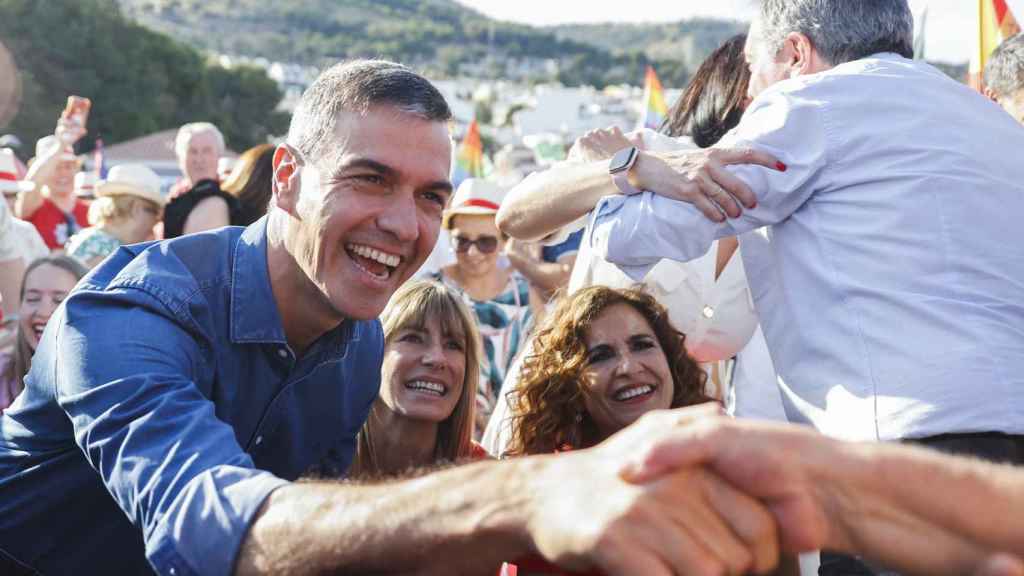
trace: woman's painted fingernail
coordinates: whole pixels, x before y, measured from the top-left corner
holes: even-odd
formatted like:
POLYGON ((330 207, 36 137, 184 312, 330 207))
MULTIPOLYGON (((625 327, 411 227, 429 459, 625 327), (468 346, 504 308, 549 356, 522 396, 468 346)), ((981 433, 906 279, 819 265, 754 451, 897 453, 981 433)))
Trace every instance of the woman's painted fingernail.
POLYGON ((776 163, 776 169, 783 172, 787 171, 788 168, 786 164, 780 161, 776 163))

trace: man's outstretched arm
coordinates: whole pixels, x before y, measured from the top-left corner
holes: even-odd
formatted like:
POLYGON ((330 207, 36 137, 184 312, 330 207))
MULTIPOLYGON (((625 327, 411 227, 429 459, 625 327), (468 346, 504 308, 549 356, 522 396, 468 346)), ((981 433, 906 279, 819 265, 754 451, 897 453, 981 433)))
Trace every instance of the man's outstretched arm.
POLYGON ((598 569, 609 574, 724 574, 763 573, 776 567, 778 556, 775 524, 766 510, 713 475, 698 469, 681 471, 644 486, 630 485, 617 476, 618 464, 636 447, 634 434, 611 439, 597 448, 565 454, 480 463, 431 474, 416 479, 369 486, 304 482, 279 488, 265 502, 243 542, 236 565, 236 574, 348 572, 354 573, 489 574, 503 562, 534 552, 568 569, 598 569))

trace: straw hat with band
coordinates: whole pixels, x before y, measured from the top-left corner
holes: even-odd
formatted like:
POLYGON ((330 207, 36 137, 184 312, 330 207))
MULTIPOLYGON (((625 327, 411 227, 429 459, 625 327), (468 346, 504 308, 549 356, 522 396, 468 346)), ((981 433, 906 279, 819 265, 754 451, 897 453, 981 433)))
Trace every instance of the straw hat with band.
POLYGON ((109 172, 106 179, 96 184, 95 193, 97 198, 128 195, 144 199, 163 207, 165 202, 160 190, 161 184, 160 177, 152 170, 143 164, 124 164, 113 167, 109 172))
POLYGON ((493 215, 497 213, 506 191, 495 183, 481 179, 471 178, 465 180, 460 184, 453 197, 448 208, 443 215, 442 228, 451 230, 451 221, 453 217, 460 214, 475 215, 493 215))
POLYGON ((0 191, 5 195, 15 194, 19 192, 27 192, 33 190, 35 186, 34 182, 21 180, 18 174, 18 170, 14 154, 12 150, 5 148, 0 150, 0 191))

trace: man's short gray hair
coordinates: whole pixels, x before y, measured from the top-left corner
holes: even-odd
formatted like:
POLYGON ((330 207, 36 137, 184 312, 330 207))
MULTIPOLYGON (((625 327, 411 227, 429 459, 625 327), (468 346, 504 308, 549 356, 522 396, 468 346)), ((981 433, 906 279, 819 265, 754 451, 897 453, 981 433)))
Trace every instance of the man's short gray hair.
POLYGON ((1024 33, 1019 33, 1002 42, 992 54, 987 61, 984 73, 985 84, 999 97, 1009 97, 1024 89, 1024 33))
POLYGON ((783 45, 786 35, 793 32, 801 33, 808 37, 816 50, 832 66, 884 52, 893 52, 908 58, 913 58, 913 16, 906 0, 761 0, 761 13, 762 39, 772 51, 777 52, 783 45))
POLYGON ((209 122, 193 122, 181 126, 177 133, 175 141, 175 151, 178 158, 183 159, 187 150, 190 140, 196 134, 207 132, 214 134, 219 148, 218 155, 223 153, 226 147, 223 135, 215 125, 209 122))
POLYGON ((292 117, 287 140, 301 152, 318 159, 330 145, 340 112, 345 111, 361 115, 366 114, 371 107, 382 105, 393 107, 399 111, 428 121, 445 122, 451 119, 452 113, 442 94, 428 80, 400 64, 382 60, 354 60, 335 65, 324 71, 304 93, 292 117))

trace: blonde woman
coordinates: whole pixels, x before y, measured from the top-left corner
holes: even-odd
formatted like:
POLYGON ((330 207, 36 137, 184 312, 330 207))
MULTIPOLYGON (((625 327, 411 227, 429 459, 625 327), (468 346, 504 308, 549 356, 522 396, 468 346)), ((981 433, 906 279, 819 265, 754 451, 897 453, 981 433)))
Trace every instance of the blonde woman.
POLYGON ((53 255, 34 260, 27 268, 21 285, 15 346, 11 353, 0 352, 0 413, 4 412, 25 387, 24 379, 30 369, 32 357, 50 317, 87 271, 78 261, 63 255, 53 255))
POLYGON ((114 167, 110 172, 107 179, 97 184, 95 193, 97 198, 89 207, 89 227, 72 237, 67 246, 67 253, 92 268, 124 244, 132 244, 151 239, 153 227, 160 219, 164 202, 160 192, 160 180, 155 172, 142 164, 127 164, 114 167))
POLYGON ((472 440, 476 390, 478 385, 481 344, 473 315, 454 289, 434 281, 417 281, 406 284, 394 294, 381 316, 385 339, 385 346, 380 393, 359 435, 356 456, 349 474, 350 478, 367 478, 398 475, 410 470, 470 458, 484 458, 487 454, 472 440))

